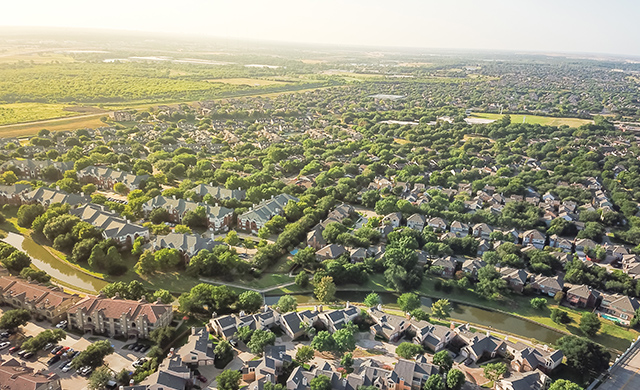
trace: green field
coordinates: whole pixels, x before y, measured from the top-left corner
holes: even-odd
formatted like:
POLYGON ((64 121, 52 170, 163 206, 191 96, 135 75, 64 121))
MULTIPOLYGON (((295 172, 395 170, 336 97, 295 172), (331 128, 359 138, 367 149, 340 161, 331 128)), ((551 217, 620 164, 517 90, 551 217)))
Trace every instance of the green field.
MULTIPOLYGON (((593 123, 593 121, 584 119, 574 118, 547 117, 541 116, 531 115, 509 114, 511 118, 511 123, 524 123, 545 125, 554 126, 559 126, 566 125, 570 127, 578 127, 585 124, 593 123)), ((491 113, 471 113, 471 117, 496 120, 501 119, 503 115, 491 113)))
POLYGON ((56 118, 78 115, 80 113, 67 110, 64 110, 65 105, 61 104, 26 103, 12 103, 10 104, 0 104, 0 125, 36 121, 45 119, 56 118))
POLYGON ((37 122, 0 126, 0 138, 21 137, 34 135, 43 129, 47 129, 51 131, 73 130, 85 128, 95 128, 105 126, 105 123, 100 120, 100 117, 108 114, 97 114, 75 117, 38 121, 37 122))

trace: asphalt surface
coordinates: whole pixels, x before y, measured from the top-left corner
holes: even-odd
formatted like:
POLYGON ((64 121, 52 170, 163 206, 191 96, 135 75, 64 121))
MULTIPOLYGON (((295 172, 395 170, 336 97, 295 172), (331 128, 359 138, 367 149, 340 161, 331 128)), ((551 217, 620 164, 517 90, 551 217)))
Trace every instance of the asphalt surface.
POLYGON ((640 389, 640 343, 636 343, 624 358, 614 367, 612 369, 608 378, 596 389, 601 390, 635 390, 640 389))

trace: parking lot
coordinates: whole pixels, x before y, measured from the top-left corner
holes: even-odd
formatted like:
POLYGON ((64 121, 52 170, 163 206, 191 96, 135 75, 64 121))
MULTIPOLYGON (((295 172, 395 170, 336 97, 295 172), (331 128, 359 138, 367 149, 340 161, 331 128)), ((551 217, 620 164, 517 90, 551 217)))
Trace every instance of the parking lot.
MULTIPOLYGON (((63 373, 62 369, 70 360, 63 357, 57 362, 49 366, 48 361, 53 355, 48 351, 41 350, 33 357, 26 359, 17 356, 17 351, 12 354, 9 353, 10 348, 21 344, 21 339, 30 336, 34 336, 47 329, 52 329, 56 327, 45 321, 31 321, 17 333, 12 335, 6 340, 10 342, 10 346, 0 350, 0 358, 5 360, 12 357, 32 368, 36 371, 41 371, 45 373, 56 373, 61 379, 62 388, 78 390, 88 388, 87 378, 80 375, 73 369, 63 373)), ((124 369, 133 370, 132 364, 146 354, 142 352, 136 352, 122 347, 133 344, 136 340, 125 341, 109 339, 114 348, 115 352, 105 358, 105 363, 116 373, 124 369)), ((105 337, 88 335, 80 336, 67 332, 67 337, 57 345, 71 348, 75 351, 83 351, 93 342, 106 339, 105 337)))

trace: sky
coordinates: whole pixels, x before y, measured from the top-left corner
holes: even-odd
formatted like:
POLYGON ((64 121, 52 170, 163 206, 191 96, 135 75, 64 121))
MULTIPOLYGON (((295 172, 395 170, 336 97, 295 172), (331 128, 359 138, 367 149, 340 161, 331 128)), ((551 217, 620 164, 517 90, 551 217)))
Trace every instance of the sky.
POLYGON ((636 0, 403 0, 117 0, 98 1, 78 0, 5 0, 0 13, 0 26, 42 26, 133 30, 270 41, 387 47, 406 47, 572 53, 601 53, 640 56, 640 23, 636 20, 640 14, 640 1, 636 0))

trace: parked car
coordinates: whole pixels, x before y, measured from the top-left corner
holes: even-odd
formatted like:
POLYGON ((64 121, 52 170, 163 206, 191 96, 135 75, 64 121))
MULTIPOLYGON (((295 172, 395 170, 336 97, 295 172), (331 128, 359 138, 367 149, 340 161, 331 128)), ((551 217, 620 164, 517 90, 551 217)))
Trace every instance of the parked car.
POLYGON ((64 347, 62 346, 58 345, 54 347, 51 351, 51 353, 55 355, 58 352, 64 347))
POLYGON ((8 338, 10 334, 8 331, 4 331, 0 333, 0 338, 8 338))
POLYGON ((11 348, 10 348, 8 352, 11 354, 12 354, 18 351, 20 348, 19 346, 15 346, 11 348))
POLYGON ((140 351, 140 352, 145 353, 151 348, 149 345, 145 345, 140 351))
POLYGON ((56 354, 57 355, 62 356, 62 355, 71 348, 68 347, 63 347, 63 348, 59 350, 56 354))
POLYGON ((61 329, 65 329, 67 326, 68 322, 65 320, 64 320, 60 322, 56 325, 56 328, 61 329))
POLYGON ((144 346, 142 344, 138 344, 134 349, 135 352, 139 352, 144 346))
POLYGON ((78 373, 82 376, 86 376, 90 375, 93 370, 92 367, 88 366, 85 366, 78 370, 78 373))
POLYGON ((22 357, 26 352, 27 354, 27 350, 23 350, 25 349, 21 350, 17 353, 17 357, 18 356, 22 357))
POLYGON ((75 351, 73 352, 67 356, 69 360, 71 360, 77 356, 80 352, 81 351, 75 351))
POLYGON ((51 366, 56 363, 60 360, 60 356, 56 355, 55 355, 49 359, 47 363, 48 366, 51 366))
POLYGON ((72 354, 74 353, 74 350, 71 348, 68 349, 68 350, 64 352, 62 356, 63 358, 67 358, 72 354))
POLYGON ((34 352, 29 352, 25 353, 23 356, 22 355, 23 359, 29 359, 36 355, 35 354, 34 352))
POLYGON ((70 362, 68 362, 62 369, 63 372, 67 372, 71 370, 72 366, 72 363, 70 362))
POLYGON ((48 343, 44 346, 44 350, 48 350, 52 348, 53 346, 54 348, 54 344, 52 343, 48 343))
POLYGON ((10 344, 10 342, 3 342, 1 343, 0 344, 0 350, 1 350, 8 347, 10 344))
POLYGON ((204 383, 208 382, 207 381, 207 378, 201 375, 199 375, 198 374, 197 379, 200 381, 204 383))

